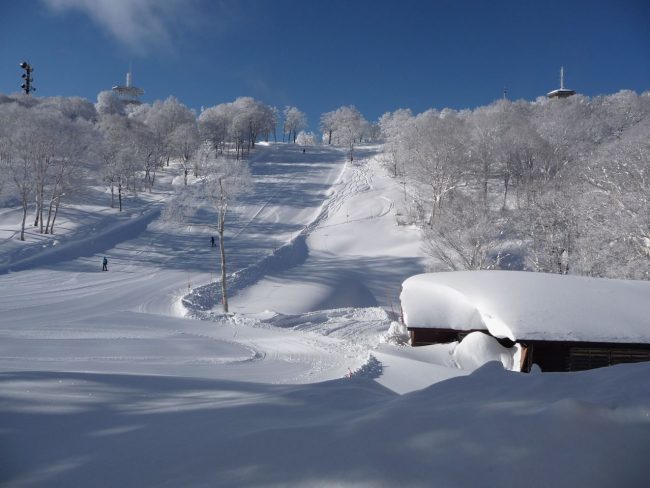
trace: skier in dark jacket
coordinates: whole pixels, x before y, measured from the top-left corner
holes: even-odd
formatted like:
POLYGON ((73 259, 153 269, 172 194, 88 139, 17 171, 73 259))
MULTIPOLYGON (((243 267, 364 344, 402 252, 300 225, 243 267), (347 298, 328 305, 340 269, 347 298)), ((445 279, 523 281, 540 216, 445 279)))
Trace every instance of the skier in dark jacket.
POLYGON ((103 266, 102 271, 108 271, 107 267, 108 261, 107 257, 104 257, 102 262, 103 266))

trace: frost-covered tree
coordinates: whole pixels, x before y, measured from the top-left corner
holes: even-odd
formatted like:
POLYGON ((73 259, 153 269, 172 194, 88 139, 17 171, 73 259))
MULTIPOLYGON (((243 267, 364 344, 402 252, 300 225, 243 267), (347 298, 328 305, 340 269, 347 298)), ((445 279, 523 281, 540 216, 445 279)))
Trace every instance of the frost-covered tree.
POLYGON ((404 171, 401 167, 400 149, 401 151, 404 133, 413 117, 411 110, 407 109, 399 109, 391 113, 386 113, 380 117, 378 125, 384 140, 383 151, 383 162, 394 178, 404 171))
POLYGON ((32 147, 32 141, 38 137, 38 128, 29 124, 22 123, 28 116, 30 110, 16 104, 6 106, 3 111, 2 143, 2 168, 3 176, 10 182, 11 190, 19 199, 22 209, 20 240, 25 241, 25 230, 28 208, 35 194, 36 182, 34 175, 34 151, 32 147), (21 122, 14 124, 11 123, 21 121, 21 122))
POLYGON ((313 132, 300 131, 296 138, 296 144, 304 146, 312 146, 316 145, 316 138, 313 132))
POLYGON ((296 142, 297 133, 307 127, 307 122, 306 115, 297 108, 292 106, 286 106, 283 113, 284 119, 284 132, 287 136, 287 141, 291 141, 296 142))
POLYGON ((433 225, 444 198, 459 186, 466 183, 468 153, 466 145, 467 131, 465 122, 454 113, 441 114, 433 109, 415 117, 403 140, 403 148, 400 156, 404 162, 406 177, 415 191, 415 196, 420 207, 428 210, 429 215, 427 219, 429 225, 433 225))
POLYGON ((214 148, 222 155, 226 149, 226 145, 230 139, 230 131, 233 109, 232 104, 220 104, 213 107, 210 107, 202 111, 198 119, 200 131, 203 139, 209 140, 214 148))
POLYGON ((592 189, 597 190, 599 197, 599 204, 594 211, 605 217, 607 221, 594 229, 596 236, 603 244, 598 250, 600 264, 599 269, 606 267, 612 276, 650 279, 650 116, 646 116, 644 120, 626 130, 620 137, 604 145, 589 157, 582 174, 592 189), (609 263, 603 267, 602 261, 609 263))
POLYGON ((125 115, 125 109, 124 102, 112 91, 108 90, 99 92, 97 96, 97 101, 95 105, 96 110, 99 115, 125 115))
POLYGON ((52 97, 44 98, 39 105, 43 108, 50 109, 60 113, 65 117, 72 120, 82 119, 87 121, 96 122, 98 114, 94 105, 88 100, 78 97, 58 97, 52 97))
POLYGON ((319 127, 323 135, 323 140, 327 139, 327 144, 331 146, 332 140, 332 134, 335 128, 335 116, 334 118, 335 111, 330 112, 326 112, 321 115, 319 127))
POLYGON ((172 133, 180 126, 187 124, 196 124, 196 118, 194 112, 180 102, 175 97, 171 96, 163 101, 157 101, 145 110, 139 112, 135 112, 131 117, 137 119, 144 123, 150 130, 157 147, 155 152, 160 156, 162 164, 163 160, 168 165, 173 152, 170 139, 172 133))
POLYGON ((169 148, 171 156, 177 158, 183 170, 184 178, 184 184, 187 185, 187 178, 192 167, 191 160, 193 155, 200 145, 200 136, 197 124, 193 122, 179 125, 169 134, 168 138, 169 148))
POLYGON ((448 270, 467 270, 496 269, 500 267, 502 259, 506 256, 507 252, 503 237, 504 230, 507 226, 507 222, 503 215, 487 212, 483 208, 482 197, 476 198, 466 192, 457 195, 441 209, 433 225, 424 231, 424 249, 426 253, 443 263, 448 270))
POLYGON ((47 198, 44 202, 47 206, 47 219, 45 225, 45 233, 53 234, 56 220, 60 206, 63 200, 68 198, 74 193, 79 191, 82 184, 82 163, 87 158, 97 141, 97 132, 88 120, 77 118, 77 119, 65 122, 59 131, 57 153, 53 160, 51 176, 48 182, 47 191, 47 198))
POLYGON ((481 249, 492 246, 496 235, 489 230, 504 222, 509 223, 495 239, 509 251, 509 264, 537 271, 648 279, 650 275, 650 239, 648 170, 650 130, 650 95, 624 91, 613 95, 591 99, 578 95, 566 99, 552 100, 541 98, 533 102, 498 101, 488 106, 460 112, 431 110, 414 117, 407 113, 385 114, 381 119, 385 163, 393 176, 403 170, 405 189, 418 222, 428 222, 425 242, 431 254, 449 267, 471 267, 484 262, 481 249), (475 214, 477 202, 481 212, 475 214))
POLYGON ((321 118, 321 130, 328 133, 328 145, 333 140, 336 145, 344 146, 348 148, 350 161, 354 161, 354 144, 362 140, 365 124, 365 120, 360 112, 353 106, 343 106, 332 112, 323 114, 321 118))
POLYGON ((138 170, 133 152, 132 141, 130 130, 131 122, 126 117, 115 115, 106 115, 100 118, 98 127, 101 138, 97 146, 96 151, 103 163, 101 169, 102 179, 109 185, 111 193, 111 208, 115 208, 115 190, 117 190, 118 202, 118 207, 121 212, 123 208, 122 203, 123 193, 128 190, 130 184, 136 189, 135 177, 138 170))
POLYGON ((206 140, 210 140, 214 148, 221 154, 227 153, 234 146, 236 159, 242 158, 244 150, 253 149, 258 138, 263 135, 268 139, 269 134, 273 131, 277 120, 277 110, 249 97, 241 97, 232 102, 219 105, 205 109, 200 115, 198 121, 202 137, 206 140))

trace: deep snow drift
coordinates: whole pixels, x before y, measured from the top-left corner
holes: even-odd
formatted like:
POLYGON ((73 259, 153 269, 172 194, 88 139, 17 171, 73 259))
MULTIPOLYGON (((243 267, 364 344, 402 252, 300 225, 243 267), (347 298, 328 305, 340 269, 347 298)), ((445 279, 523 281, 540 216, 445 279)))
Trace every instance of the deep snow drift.
POLYGON ((531 486, 642 486, 647 479, 646 454, 650 448, 650 365, 640 363, 575 374, 523 374, 508 372, 495 362, 478 367, 493 354, 478 358, 468 343, 412 348, 395 345, 403 331, 394 323, 401 281, 424 270, 417 229, 396 225, 395 213, 403 200, 399 185, 384 174, 369 147, 352 166, 340 151, 326 147, 306 149, 279 144, 260 147, 251 162, 256 190, 235 209, 226 235, 234 317, 220 316, 214 287, 204 286, 217 277, 217 256, 209 241, 213 216, 207 209, 198 220, 182 227, 163 220, 161 210, 175 184, 182 184, 175 167, 165 171, 154 193, 128 199, 123 215, 111 210, 94 211, 109 200, 103 189, 96 189, 92 203, 64 208, 59 235, 50 239, 30 232, 26 244, 11 238, 17 227, 12 210, 3 211, 0 223, 0 330, 0 484, 11 486, 378 486, 519 486, 523 480, 531 486), (109 258, 109 273, 100 272, 103 255, 109 258))

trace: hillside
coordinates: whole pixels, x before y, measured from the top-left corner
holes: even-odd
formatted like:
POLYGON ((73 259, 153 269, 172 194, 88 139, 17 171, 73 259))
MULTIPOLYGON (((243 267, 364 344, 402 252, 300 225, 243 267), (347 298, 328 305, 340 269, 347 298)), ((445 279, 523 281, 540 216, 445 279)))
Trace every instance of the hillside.
POLYGON ((153 191, 127 201, 123 214, 105 208, 109 196, 97 187, 91 205, 81 199, 65 207, 55 239, 29 233, 24 244, 12 238, 19 227, 15 212, 4 209, 0 221, 0 393, 0 484, 11 486, 394 486, 399 483, 414 486, 519 486, 524 478, 534 486, 642 486, 648 474, 644 455, 650 447, 650 365, 627 365, 575 374, 518 374, 491 363, 473 370, 454 367, 451 348, 438 346, 415 349, 397 345, 389 328, 399 309, 400 283, 425 269, 418 229, 396 224, 404 196, 399 183, 387 176, 377 160, 377 147, 364 147, 351 164, 337 148, 260 144, 250 161, 255 189, 233 209, 226 234, 231 291, 231 316, 221 315, 214 284, 219 271, 216 248, 209 247, 215 215, 206 209, 184 225, 164 219, 164 207, 175 187, 183 184, 179 167, 172 166, 160 176, 153 191), (101 272, 101 257, 109 258, 109 272, 101 272))

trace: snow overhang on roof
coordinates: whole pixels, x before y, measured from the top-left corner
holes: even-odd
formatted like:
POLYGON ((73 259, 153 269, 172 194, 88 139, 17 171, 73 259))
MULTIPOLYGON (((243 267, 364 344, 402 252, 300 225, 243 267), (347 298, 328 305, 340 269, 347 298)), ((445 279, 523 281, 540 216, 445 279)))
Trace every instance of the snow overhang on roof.
POLYGON ((574 90, 564 89, 557 89, 552 91, 547 94, 547 97, 551 98, 558 97, 560 98, 575 95, 576 92, 574 90))
POLYGON ((404 281, 400 297, 406 325, 410 328, 445 328, 459 330, 488 330, 494 337, 515 340, 638 343, 650 343, 650 282, 617 280, 514 271, 465 271, 423 274, 414 276, 404 281))

